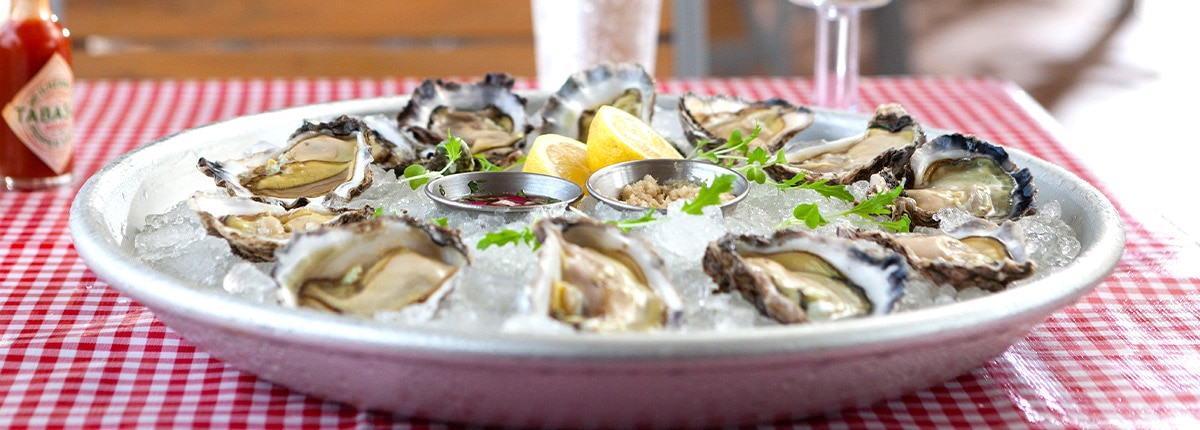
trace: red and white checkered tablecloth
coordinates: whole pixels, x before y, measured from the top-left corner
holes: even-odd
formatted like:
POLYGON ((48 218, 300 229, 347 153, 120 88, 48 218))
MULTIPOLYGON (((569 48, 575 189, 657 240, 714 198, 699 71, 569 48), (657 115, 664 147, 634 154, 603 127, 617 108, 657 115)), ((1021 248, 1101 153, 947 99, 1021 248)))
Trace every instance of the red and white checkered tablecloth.
MULTIPOLYGON (((0 427, 44 426, 141 428, 152 427, 440 427, 444 425, 360 410, 288 390, 226 366, 165 327, 154 315, 98 280, 76 255, 68 230, 68 210, 79 185, 104 164, 135 147, 180 130, 241 115, 317 102, 409 93, 419 79, 248 79, 195 81, 85 81, 77 84, 76 183, 62 190, 32 193, 0 192, 0 427)), ((973 371, 935 387, 859 409, 777 426, 830 428, 975 427, 1040 428, 1200 428, 1200 280, 1159 268, 1179 262, 1184 251, 1195 252, 1196 246, 1139 223, 1115 200, 1123 215, 1128 239, 1127 251, 1112 276, 1077 304, 1059 311, 1000 356, 973 371)), ((1014 85, 996 80, 968 78, 875 78, 862 81, 863 105, 899 102, 928 127, 968 131, 998 143, 1019 148, 1064 167, 1105 189, 1103 184, 1055 136, 1053 120, 1014 85)), ((737 94, 749 98, 780 97, 804 104, 811 100, 807 79, 740 79, 664 80, 659 88, 668 93, 696 92, 737 94)))

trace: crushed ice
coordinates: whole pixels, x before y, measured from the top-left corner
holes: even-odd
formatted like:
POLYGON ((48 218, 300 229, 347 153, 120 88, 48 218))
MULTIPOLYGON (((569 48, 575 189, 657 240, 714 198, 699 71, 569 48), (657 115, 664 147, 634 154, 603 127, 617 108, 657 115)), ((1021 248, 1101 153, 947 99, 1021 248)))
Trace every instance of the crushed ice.
MULTIPOLYGON (((563 215, 563 211, 545 210, 516 215, 482 214, 447 210, 436 206, 419 191, 396 181, 394 173, 377 171, 376 184, 351 204, 382 208, 385 213, 403 213, 418 219, 445 219, 449 225, 459 228, 473 260, 439 304, 378 314, 376 320, 399 325, 425 325, 470 330, 495 330, 558 333, 572 330, 546 318, 528 316, 521 312, 525 285, 532 278, 535 254, 527 245, 519 244, 478 250, 474 245, 488 233, 506 229, 521 230, 541 218, 563 215)), ((768 234, 792 216, 792 208, 803 203, 818 203, 822 213, 831 214, 847 210, 852 206, 805 189, 783 192, 772 186, 751 183, 749 194, 728 217, 712 206, 701 216, 683 214, 677 205, 667 210, 666 221, 632 230, 654 244, 671 273, 671 279, 683 298, 686 308, 681 331, 726 331, 773 324, 737 294, 714 294, 715 285, 699 264, 708 243, 728 234, 768 234)), ((208 236, 195 215, 182 202, 164 213, 147 217, 146 224, 134 238, 134 253, 156 270, 251 301, 273 303, 276 297, 268 263, 249 263, 231 254, 225 240, 208 236)), ((1042 277, 1074 259, 1081 248, 1069 226, 1061 220, 1058 202, 1045 202, 1036 215, 1018 220, 1029 242, 1030 255, 1039 268, 1034 278, 1042 277)), ((898 312, 966 300, 988 294, 974 287, 957 292, 953 287, 916 279, 909 282, 906 295, 894 308, 898 312)), ((599 220, 620 220, 641 217, 642 213, 622 212, 585 197, 578 209, 599 220)), ((939 214, 944 224, 962 223, 969 215, 947 211, 939 214)), ((818 229, 821 234, 833 235, 838 222, 850 222, 836 217, 835 223, 818 229)), ((848 187, 860 199, 867 189, 864 183, 848 187)))

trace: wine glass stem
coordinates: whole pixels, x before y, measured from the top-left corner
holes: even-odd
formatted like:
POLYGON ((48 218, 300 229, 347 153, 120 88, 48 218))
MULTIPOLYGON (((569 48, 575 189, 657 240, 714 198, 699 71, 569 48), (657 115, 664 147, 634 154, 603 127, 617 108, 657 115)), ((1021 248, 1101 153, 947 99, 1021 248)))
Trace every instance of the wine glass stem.
POLYGON ((860 17, 858 8, 839 7, 826 4, 817 8, 818 20, 815 65, 815 105, 840 110, 853 110, 857 108, 858 67, 859 25, 860 17))

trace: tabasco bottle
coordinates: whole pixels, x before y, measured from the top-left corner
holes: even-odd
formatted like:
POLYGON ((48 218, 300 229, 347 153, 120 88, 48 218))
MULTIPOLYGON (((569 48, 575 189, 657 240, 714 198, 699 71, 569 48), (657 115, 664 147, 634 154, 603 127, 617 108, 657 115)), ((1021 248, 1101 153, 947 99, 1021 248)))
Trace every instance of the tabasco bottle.
POLYGON ((52 13, 49 0, 12 0, 10 19, 0 29, 0 134, 0 176, 8 190, 28 190, 48 188, 71 183, 73 161, 72 72, 69 33, 52 13))

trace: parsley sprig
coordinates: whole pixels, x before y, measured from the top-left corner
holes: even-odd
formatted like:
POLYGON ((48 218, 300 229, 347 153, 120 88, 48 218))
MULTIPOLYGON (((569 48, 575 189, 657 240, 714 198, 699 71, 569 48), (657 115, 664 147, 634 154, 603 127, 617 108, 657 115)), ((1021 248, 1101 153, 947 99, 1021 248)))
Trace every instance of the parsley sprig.
MULTIPOLYGON (((907 214, 903 215, 898 221, 874 221, 872 217, 877 216, 891 215, 890 206, 894 205, 895 200, 903 190, 903 186, 898 186, 887 192, 878 194, 857 204, 849 210, 832 215, 831 217, 843 217, 851 215, 857 215, 869 221, 858 224, 874 224, 887 229, 898 232, 910 232, 911 221, 907 214)), ((820 213, 816 204, 802 204, 795 207, 793 211, 793 219, 785 221, 778 226, 781 228, 803 224, 812 229, 828 224, 830 221, 820 213)))

